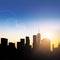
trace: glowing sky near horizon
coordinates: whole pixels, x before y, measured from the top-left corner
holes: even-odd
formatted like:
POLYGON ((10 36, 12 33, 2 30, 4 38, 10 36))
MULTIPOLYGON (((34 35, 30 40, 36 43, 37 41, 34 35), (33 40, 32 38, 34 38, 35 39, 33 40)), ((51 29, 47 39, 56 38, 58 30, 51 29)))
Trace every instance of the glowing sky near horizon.
POLYGON ((51 34, 52 36, 52 40, 51 38, 52 42, 58 43, 56 42, 59 42, 60 37, 59 39, 60 33, 60 1, 58 0, 28 0, 30 1, 26 0, 0 0, 0 38, 3 37, 5 37, 9 39, 9 41, 10 41, 14 42, 19 41, 20 38, 25 38, 25 36, 30 36, 31 42, 32 40, 32 35, 37 34, 38 33, 38 29, 41 34, 41 37, 44 38, 45 38, 45 34, 51 34))

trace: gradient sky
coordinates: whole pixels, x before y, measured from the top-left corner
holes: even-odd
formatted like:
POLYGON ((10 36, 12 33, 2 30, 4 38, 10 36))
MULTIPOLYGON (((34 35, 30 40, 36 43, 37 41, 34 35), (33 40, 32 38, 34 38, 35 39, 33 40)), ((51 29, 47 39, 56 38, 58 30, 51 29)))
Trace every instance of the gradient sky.
POLYGON ((7 37, 9 40, 10 41, 16 42, 17 41, 21 38, 26 36, 27 35, 31 37, 32 35, 37 34, 38 30, 39 30, 39 31, 42 35, 42 36, 46 33, 52 33, 50 34, 54 36, 54 38, 57 38, 60 34, 59 29, 60 31, 60 0, 0 0, 0 37, 7 37))

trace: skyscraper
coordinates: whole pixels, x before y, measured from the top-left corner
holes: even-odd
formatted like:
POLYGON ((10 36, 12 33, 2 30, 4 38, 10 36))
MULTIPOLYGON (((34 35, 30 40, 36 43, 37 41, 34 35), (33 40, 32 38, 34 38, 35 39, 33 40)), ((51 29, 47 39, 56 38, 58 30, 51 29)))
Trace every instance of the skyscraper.
POLYGON ((41 35, 39 32, 37 35, 37 47, 39 47, 40 49, 40 47, 41 35))
POLYGON ((21 48, 24 48, 25 43, 25 39, 19 39, 21 40, 20 44, 21 48))
POLYGON ((30 44, 30 40, 28 36, 26 38, 26 45, 29 46, 30 44))
POLYGON ((33 35, 33 47, 35 50, 37 46, 37 42, 36 35, 33 35))
POLYGON ((8 42, 8 39, 6 38, 1 38, 1 45, 3 46, 7 46, 8 42))
POLYGON ((17 49, 20 49, 20 42, 17 42, 17 49))
POLYGON ((45 38, 41 40, 41 50, 43 53, 47 53, 50 52, 50 48, 51 44, 50 40, 46 38, 45 38))

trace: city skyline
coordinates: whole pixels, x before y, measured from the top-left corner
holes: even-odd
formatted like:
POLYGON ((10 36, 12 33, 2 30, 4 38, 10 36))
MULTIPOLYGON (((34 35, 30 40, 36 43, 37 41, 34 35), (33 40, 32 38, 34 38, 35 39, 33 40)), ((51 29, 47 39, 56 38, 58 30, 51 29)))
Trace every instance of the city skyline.
MULTIPOLYGON (((17 48, 17 41, 20 46, 20 43, 22 41, 22 42, 25 42, 23 43, 24 44, 28 45, 28 46, 31 45, 32 48, 37 49, 37 46, 39 51, 40 51, 40 49, 43 46, 47 47, 47 48, 44 48, 47 49, 48 48, 48 50, 53 51, 53 48, 55 49, 55 48, 58 48, 59 47, 60 42, 59 43, 57 43, 57 47, 55 45, 54 43, 52 43, 52 41, 49 39, 50 35, 46 35, 47 36, 41 39, 41 34, 40 33, 37 33, 37 34, 32 36, 32 40, 30 38, 29 36, 25 36, 23 39, 22 37, 19 40, 16 41, 16 42, 13 42, 11 41, 9 42, 9 39, 4 37, 2 37, 0 38, 0 45, 2 43, 3 44, 5 43, 6 45, 10 45, 10 44, 15 43, 13 45, 15 44, 15 48, 17 48), (5 39, 6 43, 4 42, 5 39), (44 45, 44 44, 46 44, 44 45), (8 40, 8 41, 7 41, 8 40), (32 42, 31 41, 32 41, 32 42), (46 45, 46 46, 45 45, 46 45), (53 46, 54 45, 54 46, 53 46), (47 47, 48 46, 48 47, 47 47)), ((44 49, 43 50, 44 51, 44 49)))
POLYGON ((54 44, 53 43, 53 48, 52 52, 50 48, 51 42, 48 38, 43 38, 45 39, 41 40, 41 35, 39 32, 37 35, 33 35, 33 45, 32 43, 33 47, 30 45, 30 40, 29 36, 26 36, 24 40, 24 38, 21 38, 19 42, 17 42, 17 48, 15 47, 15 43, 11 42, 10 41, 8 45, 8 39, 6 38, 1 38, 0 42, 1 40, 0 49, 0 58, 1 60, 6 59, 11 60, 9 59, 14 60, 12 59, 17 60, 17 59, 20 60, 18 59, 26 60, 24 59, 29 60, 38 60, 36 59, 41 60, 42 59, 43 60, 48 59, 46 60, 51 60, 49 59, 53 60, 54 59, 55 60, 60 59, 60 43, 59 43, 57 48, 54 48, 54 44))
POLYGON ((0 60, 60 60, 60 0, 0 0, 0 60))
POLYGON ((55 44, 55 47, 57 47, 59 42, 60 42, 59 39, 60 41, 60 1, 58 0, 53 1, 55 0, 28 0, 30 1, 26 0, 1 0, 0 3, 0 38, 3 37, 8 38, 9 39, 9 43, 10 41, 15 42, 20 41, 18 40, 22 37, 23 39, 25 36, 29 36, 32 43, 32 37, 33 33, 35 36, 38 32, 38 29, 40 34, 41 32, 41 38, 43 39, 45 37, 49 38, 52 42, 53 43, 55 44))

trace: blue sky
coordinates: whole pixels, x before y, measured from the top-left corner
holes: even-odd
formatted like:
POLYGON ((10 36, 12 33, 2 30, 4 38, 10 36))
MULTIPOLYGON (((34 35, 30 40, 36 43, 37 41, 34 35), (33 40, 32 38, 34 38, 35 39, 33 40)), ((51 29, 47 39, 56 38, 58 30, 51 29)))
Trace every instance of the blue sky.
POLYGON ((22 37, 24 35, 25 37, 25 33, 27 35, 31 35, 32 33, 32 35, 37 33, 39 28, 41 32, 45 32, 49 29, 51 29, 51 30, 48 31, 50 34, 50 32, 52 33, 53 31, 51 32, 51 31, 52 30, 59 30, 60 29, 59 25, 60 25, 59 21, 60 23, 60 0, 0 0, 0 36, 5 37, 11 38, 11 40, 16 38, 13 36, 11 36, 11 34, 17 36, 16 39, 22 37))
POLYGON ((25 18, 23 19, 28 18, 36 18, 34 17, 38 18, 37 17, 42 18, 46 17, 44 18, 59 18, 60 16, 60 1, 58 0, 0 0, 0 18, 4 18, 2 19, 9 18, 18 18, 16 19, 21 18, 19 19, 23 18, 21 19, 25 18))

